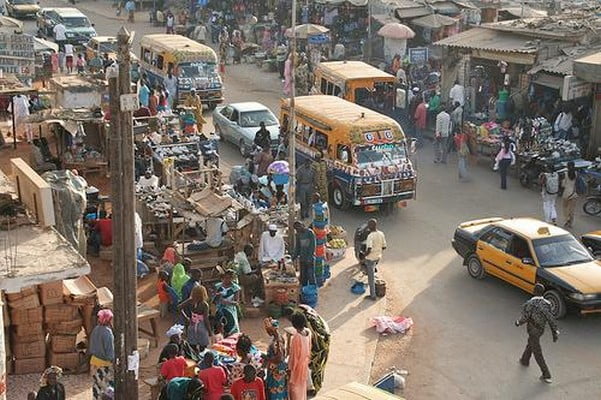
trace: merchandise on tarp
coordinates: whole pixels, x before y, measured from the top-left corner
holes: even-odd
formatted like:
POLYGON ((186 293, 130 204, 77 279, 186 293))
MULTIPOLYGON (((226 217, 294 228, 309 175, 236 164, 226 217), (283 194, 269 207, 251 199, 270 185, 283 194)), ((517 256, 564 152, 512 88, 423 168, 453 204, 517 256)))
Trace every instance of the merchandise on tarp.
POLYGON ((44 173, 42 177, 52 188, 56 224, 56 228, 80 254, 85 255, 86 249, 86 241, 83 223, 83 215, 87 205, 85 192, 87 184, 83 178, 74 174, 69 170, 62 170, 60 171, 52 171, 44 173))
POLYGON ((413 320, 409 317, 398 316, 394 317, 386 316, 378 316, 373 318, 371 322, 374 327, 378 333, 386 335, 386 334, 403 333, 410 329, 413 325, 413 320))

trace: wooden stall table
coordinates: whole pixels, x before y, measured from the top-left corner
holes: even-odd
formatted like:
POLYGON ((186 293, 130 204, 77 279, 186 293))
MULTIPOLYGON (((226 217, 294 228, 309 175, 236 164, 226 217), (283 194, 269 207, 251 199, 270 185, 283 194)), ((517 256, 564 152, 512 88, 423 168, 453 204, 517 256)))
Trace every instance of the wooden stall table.
POLYGON ((282 293, 285 292, 289 302, 294 302, 298 303, 300 299, 300 292, 299 288, 300 284, 299 280, 297 276, 290 276, 286 274, 268 266, 264 266, 262 269, 262 273, 265 295, 265 304, 269 304, 275 300, 279 296, 278 292, 282 293))
POLYGON ((84 178, 89 174, 94 173, 101 173, 106 175, 108 171, 108 163, 103 161, 86 161, 82 162, 63 162, 63 169, 67 169, 71 170, 74 169, 78 171, 84 178))
POLYGON ((138 328, 139 332, 145 334, 150 337, 151 341, 154 341, 154 348, 158 347, 159 339, 159 335, 158 331, 157 320, 160 316, 159 310, 154 309, 144 304, 140 304, 137 308, 138 328), (149 321, 152 330, 149 331, 141 327, 143 321, 149 321))

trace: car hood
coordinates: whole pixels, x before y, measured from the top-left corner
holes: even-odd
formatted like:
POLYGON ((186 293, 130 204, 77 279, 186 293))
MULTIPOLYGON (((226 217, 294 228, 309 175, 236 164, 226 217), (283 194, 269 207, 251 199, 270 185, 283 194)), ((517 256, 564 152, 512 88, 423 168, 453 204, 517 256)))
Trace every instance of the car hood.
POLYGON ((66 33, 84 34, 86 35, 95 34, 96 32, 94 28, 92 27, 80 27, 78 28, 67 28, 66 33))
POLYGON ((601 264, 597 261, 594 261, 586 263, 562 267, 547 268, 546 271, 555 277, 560 279, 584 294, 601 293, 601 264))

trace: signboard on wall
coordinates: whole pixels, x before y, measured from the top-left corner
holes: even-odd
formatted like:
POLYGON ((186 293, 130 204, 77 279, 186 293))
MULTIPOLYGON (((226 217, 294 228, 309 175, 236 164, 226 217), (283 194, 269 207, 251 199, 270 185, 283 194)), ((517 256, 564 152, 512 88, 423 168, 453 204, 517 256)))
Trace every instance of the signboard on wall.
POLYGON ((582 97, 588 96, 592 94, 592 84, 588 82, 582 80, 573 75, 568 75, 564 77, 562 91, 562 101, 568 101, 582 97))
POLYGON ((429 48, 423 47, 419 48, 409 48, 408 50, 409 58, 409 62, 412 64, 423 64, 427 63, 429 54, 428 49, 429 48))
POLYGON ((5 73, 14 74, 20 79, 33 77, 35 70, 35 57, 33 37, 31 35, 0 32, 0 68, 5 73))

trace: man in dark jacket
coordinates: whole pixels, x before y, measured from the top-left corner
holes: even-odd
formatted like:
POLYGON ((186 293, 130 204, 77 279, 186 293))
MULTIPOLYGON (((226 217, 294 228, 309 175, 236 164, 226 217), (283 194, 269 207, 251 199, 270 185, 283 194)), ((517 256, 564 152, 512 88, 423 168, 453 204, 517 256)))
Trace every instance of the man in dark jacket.
POLYGON ((515 323, 516 327, 527 323, 528 342, 521 358, 520 363, 524 366, 528 367, 531 356, 533 355, 542 372, 540 379, 547 383, 552 383, 551 375, 542 353, 542 349, 540 343, 540 338, 543 334, 545 329, 545 325, 549 323, 553 337, 553 342, 557 342, 559 333, 555 319, 551 311, 551 303, 542 296, 545 290, 543 284, 537 283, 534 287, 534 296, 523 305, 521 317, 515 323))

